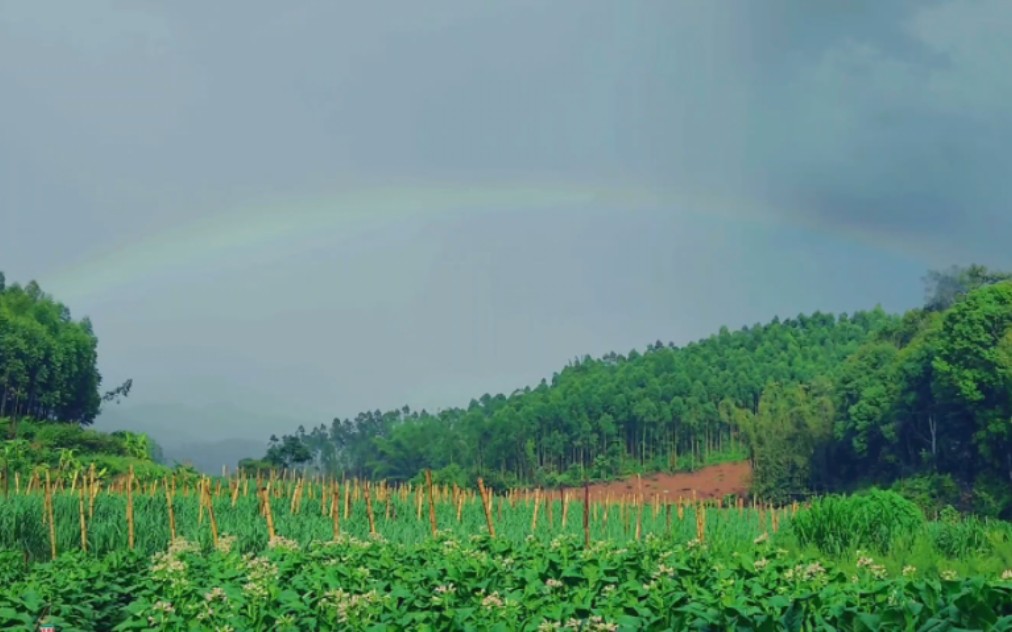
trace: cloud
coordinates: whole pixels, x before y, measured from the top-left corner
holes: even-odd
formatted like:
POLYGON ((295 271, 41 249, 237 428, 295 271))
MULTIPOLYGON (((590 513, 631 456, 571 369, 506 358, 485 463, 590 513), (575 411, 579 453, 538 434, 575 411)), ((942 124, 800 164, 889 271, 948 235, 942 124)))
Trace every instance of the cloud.
POLYGON ((1012 131, 1012 118, 1004 113, 1012 93, 1012 40, 1005 36, 1012 21, 1012 6, 1004 2, 947 2, 920 6, 901 22, 899 40, 870 38, 859 32, 847 35, 798 67, 796 73, 782 78, 783 93, 765 100, 771 133, 763 135, 759 153, 769 160, 767 192, 773 199, 812 221, 868 233, 888 240, 909 242, 931 261, 969 258, 1004 259, 1005 247, 994 235, 1012 232, 1012 213, 1007 212, 1006 168, 1012 131))

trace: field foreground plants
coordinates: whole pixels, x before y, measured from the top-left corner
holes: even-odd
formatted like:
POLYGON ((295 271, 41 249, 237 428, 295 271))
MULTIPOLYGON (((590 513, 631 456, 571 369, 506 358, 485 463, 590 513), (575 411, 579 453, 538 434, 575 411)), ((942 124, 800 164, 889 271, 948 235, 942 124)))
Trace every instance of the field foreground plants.
POLYGON ((86 477, 64 485, 36 481, 31 490, 14 489, 0 504, 0 629, 36 630, 42 620, 60 630, 481 630, 856 629, 879 630, 979 629, 1012 630, 1012 559, 1008 524, 969 522, 949 516, 947 522, 912 521, 897 498, 879 493, 854 501, 866 517, 878 506, 907 516, 895 526, 845 541, 819 533, 837 534, 838 524, 813 530, 819 520, 846 521, 846 503, 832 498, 804 507, 749 507, 735 499, 713 504, 636 496, 584 504, 582 491, 491 493, 428 486, 392 488, 352 483, 230 480, 115 482, 104 488, 86 477), (968 536, 972 544, 953 548, 952 542, 968 536))

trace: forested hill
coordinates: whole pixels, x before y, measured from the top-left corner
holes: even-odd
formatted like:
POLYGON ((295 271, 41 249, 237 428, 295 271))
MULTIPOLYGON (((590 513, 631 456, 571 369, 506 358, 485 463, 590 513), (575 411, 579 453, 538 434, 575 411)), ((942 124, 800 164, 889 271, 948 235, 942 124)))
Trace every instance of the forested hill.
POLYGON ((749 458, 754 466, 754 492, 774 498, 928 472, 948 472, 959 480, 1008 481, 1012 474, 1012 285, 1007 276, 975 266, 930 275, 927 305, 898 316, 876 310, 836 316, 818 313, 717 334, 680 348, 656 343, 639 352, 578 360, 536 387, 472 400, 468 406, 432 413, 407 409, 369 412, 273 440, 266 457, 247 466, 310 467, 337 474, 406 480, 428 467, 444 478, 483 476, 496 484, 577 482, 635 472, 689 467, 718 459, 749 458))
POLYGON ((485 395, 464 407, 433 414, 405 409, 368 413, 279 439, 267 455, 274 465, 312 464, 330 472, 395 479, 411 478, 422 469, 456 468, 504 483, 551 479, 565 473, 580 481, 584 471, 597 478, 643 469, 670 469, 706 461, 715 453, 743 453, 741 430, 746 415, 757 412, 765 384, 772 380, 790 384, 811 381, 828 374, 874 333, 898 321, 879 310, 850 316, 815 315, 729 332, 725 329, 709 339, 680 348, 654 343, 646 351, 577 360, 547 382, 506 395, 485 395))

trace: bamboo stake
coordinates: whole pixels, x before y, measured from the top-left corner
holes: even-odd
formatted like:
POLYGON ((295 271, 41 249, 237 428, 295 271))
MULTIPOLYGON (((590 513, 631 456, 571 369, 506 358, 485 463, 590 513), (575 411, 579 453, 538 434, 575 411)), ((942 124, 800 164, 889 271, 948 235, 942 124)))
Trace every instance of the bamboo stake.
POLYGON ((170 535, 170 543, 176 539, 176 529, 174 509, 172 500, 172 496, 168 479, 164 479, 164 487, 167 506, 170 535))
POLYGON ((264 511, 268 529, 269 538, 272 542, 276 537, 276 535, 273 518, 271 509, 269 493, 270 483, 268 483, 267 487, 261 488, 262 492, 264 511))
POLYGON ((367 514, 370 530, 370 535, 376 535, 375 520, 370 490, 371 486, 370 481, 366 481, 364 487, 364 495, 366 504, 367 514))
POLYGON ((204 490, 204 497, 206 502, 212 537, 212 543, 215 548, 217 548, 218 542, 218 530, 213 507, 213 499, 210 490, 210 482, 209 480, 205 483, 204 490))
POLYGON ((352 488, 352 484, 345 484, 344 503, 344 518, 347 522, 350 514, 350 506, 351 508, 350 497, 352 488))
POLYGON ((637 499, 637 515, 635 531, 635 538, 637 542, 641 539, 642 527, 642 522, 644 506, 642 495, 637 499))
POLYGON ((534 504, 532 520, 531 527, 531 533, 534 534, 536 530, 537 523, 538 511, 540 506, 539 497, 538 499, 539 490, 536 489, 534 496, 534 504))
POLYGON ((130 550, 134 549, 135 542, 134 519, 133 494, 133 488, 134 472, 132 464, 129 470, 127 485, 127 512, 128 534, 128 545, 130 550))
POLYGON ((435 537, 437 533, 437 526, 433 494, 431 470, 426 469, 425 473, 426 485, 428 497, 428 504, 430 525, 433 537, 435 537))
POLYGON ((340 499, 340 491, 337 483, 334 483, 332 491, 332 498, 331 509, 333 536, 334 540, 338 540, 340 536, 340 509, 339 505, 340 499))
POLYGON ((81 541, 81 548, 83 552, 87 552, 88 548, 87 533, 87 526, 85 512, 85 485, 83 484, 78 488, 79 496, 79 517, 81 541))
POLYGON ((50 542, 51 548, 51 557, 54 561, 57 556, 56 531, 55 526, 55 520, 52 501, 52 493, 49 470, 46 471, 45 506, 45 510, 48 517, 50 542))
POLYGON ((479 476, 478 483, 483 507, 490 536, 494 538, 496 534, 491 512, 490 504, 491 500, 489 491, 484 487, 483 479, 479 476))
POLYGON ((563 530, 566 528, 567 522, 569 502, 569 497, 566 491, 562 490, 562 510, 561 527, 563 530))
POLYGON ((591 544, 589 523, 590 515, 589 490, 589 485, 586 481, 584 485, 583 521, 584 538, 585 548, 589 549, 591 544))

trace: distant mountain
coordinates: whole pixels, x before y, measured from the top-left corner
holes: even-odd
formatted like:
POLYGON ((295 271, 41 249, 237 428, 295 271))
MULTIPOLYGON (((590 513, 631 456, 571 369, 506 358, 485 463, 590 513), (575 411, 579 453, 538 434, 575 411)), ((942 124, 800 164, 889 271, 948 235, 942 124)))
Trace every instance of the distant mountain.
POLYGON ((200 471, 209 474, 221 474, 223 466, 227 466, 230 472, 235 470, 239 460, 248 457, 258 458, 267 448, 268 442, 245 439, 228 439, 209 443, 201 442, 182 444, 169 448, 163 447, 165 462, 170 465, 176 462, 190 464, 200 471))
POLYGON ((170 465, 175 462, 188 463, 208 474, 220 473, 224 464, 233 470, 239 460, 246 457, 259 457, 265 452, 270 429, 302 424, 311 425, 309 421, 248 411, 226 404, 219 404, 196 407, 173 404, 125 404, 118 406, 108 406, 95 422, 94 428, 103 431, 127 430, 146 433, 160 445, 166 462, 170 465))

